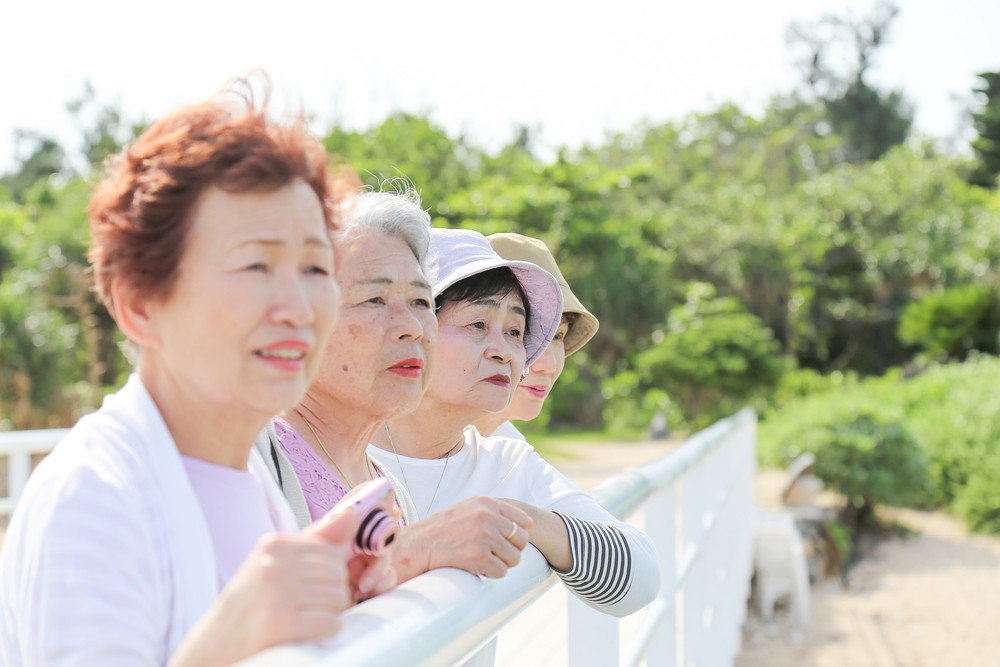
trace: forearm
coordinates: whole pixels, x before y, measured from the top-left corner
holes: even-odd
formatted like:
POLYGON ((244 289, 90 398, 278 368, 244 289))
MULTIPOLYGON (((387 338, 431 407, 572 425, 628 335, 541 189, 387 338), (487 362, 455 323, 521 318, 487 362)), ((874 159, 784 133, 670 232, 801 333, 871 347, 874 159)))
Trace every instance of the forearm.
POLYGON ((227 637, 231 634, 231 628, 225 628, 225 615, 217 603, 189 632, 170 660, 168 667, 225 667, 252 655, 251 651, 238 651, 232 642, 220 641, 220 635, 227 637))
POLYGON ((574 593, 593 606, 610 613, 617 613, 614 607, 625 599, 631 589, 634 575, 633 556, 627 537, 620 528, 603 521, 584 519, 543 509, 518 501, 510 501, 517 505, 531 517, 533 522, 528 539, 542 554, 556 573, 574 593))
POLYGON ((605 523, 581 519, 556 513, 552 513, 564 523, 572 556, 572 567, 556 573, 572 591, 590 603, 602 607, 613 605, 621 601, 629 591, 632 581, 633 571, 632 554, 627 541, 621 530, 605 523))
POLYGON ((532 519, 532 526, 529 532, 529 542, 539 550, 553 569, 558 572, 567 572, 574 569, 574 556, 569 532, 566 522, 556 513, 524 503, 517 503, 532 519))

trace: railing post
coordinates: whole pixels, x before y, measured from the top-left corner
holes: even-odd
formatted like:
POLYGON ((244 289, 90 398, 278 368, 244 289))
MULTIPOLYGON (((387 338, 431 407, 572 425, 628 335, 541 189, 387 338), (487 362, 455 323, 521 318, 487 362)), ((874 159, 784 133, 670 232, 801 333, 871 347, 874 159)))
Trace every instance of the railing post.
MULTIPOLYGON (((679 537, 678 532, 680 527, 678 514, 677 495, 677 487, 675 482, 652 496, 645 507, 645 531, 652 541, 656 550, 660 565, 661 588, 656 602, 666 606, 667 611, 658 628, 650 645, 646 663, 650 665, 671 667, 677 665, 678 653, 678 629, 677 625, 678 613, 677 582, 679 537)), ((656 608, 652 607, 645 613, 652 614, 656 608)))
POLYGON ((7 479, 8 497, 15 499, 19 498, 23 490, 31 470, 30 462, 31 458, 31 452, 21 451, 8 454, 7 459, 7 479))
POLYGON ((568 620, 568 651, 569 665, 576 667, 601 667, 619 664, 619 622, 617 618, 601 613, 588 606, 573 594, 568 596, 567 616, 568 620))

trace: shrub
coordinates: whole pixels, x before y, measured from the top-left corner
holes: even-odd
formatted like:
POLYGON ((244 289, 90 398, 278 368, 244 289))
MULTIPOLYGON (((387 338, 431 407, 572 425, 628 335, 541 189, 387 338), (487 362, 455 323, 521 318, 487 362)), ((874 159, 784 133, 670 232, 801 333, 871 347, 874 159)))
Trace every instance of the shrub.
POLYGON ((656 332, 649 347, 637 355, 636 366, 646 388, 657 388, 665 391, 679 403, 689 421, 695 426, 704 425, 733 412, 774 386, 787 367, 787 362, 779 354, 779 346, 772 333, 757 317, 747 312, 737 299, 730 297, 716 297, 714 287, 705 283, 694 283, 689 288, 686 303, 671 310, 665 331, 656 332))
POLYGON ((925 455, 912 435, 894 418, 873 410, 862 410, 857 412, 831 413, 827 419, 816 422, 790 433, 800 451, 810 451, 816 455, 815 474, 831 488, 843 494, 848 508, 859 523, 865 521, 877 504, 908 506, 918 504, 926 497, 931 484, 925 455))
POLYGON ((857 496, 857 483, 870 484, 878 490, 875 502, 903 502, 920 506, 949 506, 975 530, 1000 533, 1000 399, 996 399, 1000 358, 979 354, 962 363, 933 364, 918 375, 907 378, 898 370, 879 378, 869 378, 854 386, 813 395, 768 413, 760 426, 758 455, 764 464, 786 466, 796 455, 808 449, 817 453, 817 467, 830 464, 834 469, 818 473, 835 489, 857 496), (880 441, 886 451, 876 455, 873 441, 880 441), (920 457, 909 451, 915 443, 920 457), (887 473, 882 470, 886 465, 894 468, 887 473), (851 472, 850 467, 868 467, 851 472), (915 470, 918 460, 923 470, 915 470))
POLYGON ((907 506, 916 504, 925 496, 930 480, 928 475, 926 458, 916 442, 904 427, 894 421, 883 421, 871 414, 860 414, 851 421, 835 423, 817 431, 817 445, 813 450, 817 457, 815 473, 831 487, 844 495, 849 507, 853 508, 855 516, 861 521, 871 514, 876 504, 907 506))
POLYGON ((898 338, 906 345, 918 346, 921 350, 933 357, 964 360, 972 350, 993 354, 998 353, 998 336, 1000 332, 1000 295, 995 288, 985 285, 965 285, 930 294, 912 303, 904 310, 898 329, 898 338))
POLYGON ((1000 534, 1000 450, 994 449, 988 457, 970 474, 966 485, 958 491, 955 501, 955 511, 964 518, 971 529, 981 532, 1000 534))

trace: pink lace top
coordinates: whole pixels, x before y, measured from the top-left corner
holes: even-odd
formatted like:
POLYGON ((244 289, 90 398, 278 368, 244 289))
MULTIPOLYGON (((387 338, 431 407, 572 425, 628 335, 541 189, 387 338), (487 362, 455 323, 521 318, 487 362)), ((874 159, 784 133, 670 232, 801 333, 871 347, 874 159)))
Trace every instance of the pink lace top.
POLYGON ((317 520, 326 514, 342 498, 349 492, 349 486, 316 455, 312 448, 289 423, 280 417, 274 417, 274 424, 279 444, 292 466, 302 489, 312 519, 317 520))

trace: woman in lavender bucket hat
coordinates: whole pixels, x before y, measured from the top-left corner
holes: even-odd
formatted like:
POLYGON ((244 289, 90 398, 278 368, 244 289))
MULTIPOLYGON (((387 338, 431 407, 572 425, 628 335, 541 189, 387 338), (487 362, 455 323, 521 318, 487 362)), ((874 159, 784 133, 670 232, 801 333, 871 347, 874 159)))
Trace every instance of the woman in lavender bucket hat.
POLYGON ((563 305, 560 285, 550 273, 530 262, 506 260, 496 253, 483 235, 470 230, 432 229, 428 262, 438 321, 435 367, 417 411, 391 419, 376 435, 368 451, 406 487, 421 519, 471 497, 492 496, 523 511, 509 514, 510 526, 496 528, 502 538, 521 548, 526 540, 537 549, 564 582, 585 604, 620 617, 640 609, 654 598, 659 587, 659 573, 650 539, 634 527, 619 521, 540 457, 524 440, 482 436, 470 423, 506 408, 527 365, 543 353, 560 326, 563 305))

